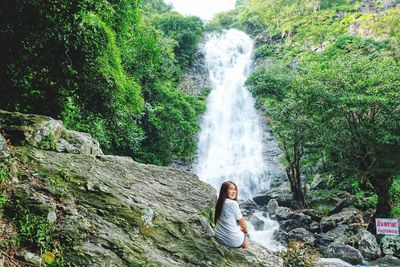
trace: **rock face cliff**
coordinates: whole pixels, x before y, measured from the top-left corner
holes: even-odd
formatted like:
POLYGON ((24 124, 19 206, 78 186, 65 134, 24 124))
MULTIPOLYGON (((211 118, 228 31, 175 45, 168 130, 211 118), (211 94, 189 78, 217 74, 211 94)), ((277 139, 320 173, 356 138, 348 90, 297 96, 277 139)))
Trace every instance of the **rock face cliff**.
POLYGON ((0 150, 1 168, 7 171, 10 179, 7 191, 8 197, 1 222, 8 227, 0 227, 0 237, 7 239, 0 242, 0 249, 5 251, 17 243, 16 258, 36 264, 45 264, 51 262, 55 265, 64 266, 283 266, 280 258, 254 244, 250 250, 229 249, 219 245, 214 239, 210 219, 215 201, 215 191, 208 185, 200 181, 194 174, 175 169, 137 163, 128 157, 103 155, 96 140, 85 134, 67 130, 60 122, 47 117, 0 111, 0 150))

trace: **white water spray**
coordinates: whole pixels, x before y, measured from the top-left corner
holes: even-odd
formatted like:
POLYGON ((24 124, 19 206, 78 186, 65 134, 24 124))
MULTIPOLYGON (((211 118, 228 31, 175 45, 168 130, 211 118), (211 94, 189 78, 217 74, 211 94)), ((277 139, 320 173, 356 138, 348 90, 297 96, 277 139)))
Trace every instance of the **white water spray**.
MULTIPOLYGON (((198 146, 198 159, 193 171, 204 181, 210 184, 218 191, 223 182, 229 180, 235 182, 239 188, 239 199, 244 200, 249 199, 261 191, 269 187, 270 181, 269 171, 263 157, 263 129, 260 121, 260 117, 254 107, 255 101, 250 92, 244 87, 244 83, 250 71, 253 42, 251 38, 244 33, 237 30, 231 29, 219 36, 212 37, 205 46, 206 60, 212 86, 212 90, 208 98, 207 110, 202 120, 198 146)), ((262 221, 263 226, 257 232, 249 221, 250 239, 261 244, 270 249, 278 248, 273 240, 273 234, 279 227, 278 223, 264 217, 259 212, 251 216, 257 216, 258 221, 262 221)))
POLYGON ((198 146, 198 161, 194 168, 195 173, 204 181, 210 184, 218 190, 223 181, 232 180, 239 186, 239 199, 247 199, 269 186, 269 179, 262 155, 262 129, 259 117, 254 107, 254 99, 249 91, 244 87, 244 83, 249 73, 251 62, 251 55, 253 47, 253 42, 245 33, 231 29, 220 36, 211 38, 205 46, 206 58, 206 63, 209 70, 210 78, 213 87, 208 99, 206 113, 203 118, 198 146))

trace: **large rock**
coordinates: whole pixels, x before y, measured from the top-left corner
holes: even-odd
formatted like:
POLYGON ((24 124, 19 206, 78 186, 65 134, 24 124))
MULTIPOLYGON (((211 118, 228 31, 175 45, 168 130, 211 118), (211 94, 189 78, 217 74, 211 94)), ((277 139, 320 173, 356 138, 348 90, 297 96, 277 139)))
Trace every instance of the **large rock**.
POLYGON ((361 253, 356 249, 348 245, 345 245, 340 243, 334 242, 328 246, 324 254, 325 257, 330 258, 338 258, 352 264, 361 264, 363 260, 363 257, 361 253))
POLYGON ((309 226, 311 222, 311 217, 302 213, 295 212, 285 207, 278 207, 275 212, 275 217, 279 222, 281 231, 287 231, 287 232, 296 228, 304 228, 308 229, 309 226))
POLYGON ((268 203, 266 207, 266 211, 271 215, 275 215, 276 211, 279 206, 279 205, 276 199, 271 199, 268 203))
POLYGON ((382 249, 383 254, 386 255, 393 255, 397 257, 400 257, 400 236, 384 236, 380 239, 379 243, 382 249))
POLYGON ((324 232, 334 228, 338 225, 341 224, 349 224, 357 222, 358 222, 357 219, 360 215, 362 218, 362 212, 357 209, 353 208, 347 208, 342 211, 336 214, 330 215, 332 216, 324 217, 321 221, 321 227, 324 232))
POLYGON ((195 59, 192 65, 187 68, 183 74, 179 87, 181 90, 187 93, 196 95, 202 92, 200 90, 206 89, 210 90, 212 86, 209 76, 208 71, 205 60, 205 44, 207 40, 203 39, 196 50, 196 54, 195 59))
POLYGON ((267 205, 271 199, 275 199, 278 202, 279 206, 287 207, 291 207, 291 205, 292 195, 290 191, 291 190, 286 187, 278 187, 276 188, 268 189, 262 192, 258 195, 252 198, 257 205, 262 206, 267 205))
POLYGON ((13 145, 25 145, 27 144, 37 148, 62 152, 81 154, 88 154, 96 156, 103 154, 100 148, 99 142, 91 137, 90 134, 78 132, 66 129, 61 121, 44 116, 29 114, 24 114, 16 112, 9 112, 0 110, 0 130, 6 138, 10 140, 13 145))
MULTIPOLYGON (((378 258, 381 254, 381 250, 374 235, 369 232, 363 227, 350 227, 347 225, 342 224, 331 230, 326 233, 325 238, 327 238, 343 244, 349 245, 359 250, 365 259, 372 260, 378 258)), ((318 236, 321 237, 322 235, 318 236)))
POLYGON ((212 214, 212 209, 215 204, 215 190, 201 181, 193 174, 180 170, 136 163, 129 157, 106 156, 94 157, 90 155, 52 152, 29 147, 15 147, 15 156, 19 158, 30 158, 22 170, 25 174, 14 188, 5 214, 16 220, 21 209, 52 222, 54 226, 54 236, 63 247, 64 261, 72 266, 243 266, 282 266, 282 261, 270 252, 252 243, 250 250, 230 249, 220 245, 212 238, 213 232, 209 224, 212 214))
POLYGON ((289 241, 299 241, 304 242, 311 245, 314 245, 315 241, 315 239, 312 233, 307 230, 303 228, 296 228, 288 232, 288 237, 289 241))
POLYGON ((373 260, 381 256, 381 250, 378 244, 375 236, 364 228, 362 227, 358 227, 355 235, 350 237, 349 239, 349 243, 352 243, 352 246, 358 249, 364 257, 364 258, 369 260, 373 260))
POLYGON ((385 257, 379 258, 371 263, 372 266, 391 266, 396 267, 400 266, 400 259, 392 255, 386 255, 385 257))

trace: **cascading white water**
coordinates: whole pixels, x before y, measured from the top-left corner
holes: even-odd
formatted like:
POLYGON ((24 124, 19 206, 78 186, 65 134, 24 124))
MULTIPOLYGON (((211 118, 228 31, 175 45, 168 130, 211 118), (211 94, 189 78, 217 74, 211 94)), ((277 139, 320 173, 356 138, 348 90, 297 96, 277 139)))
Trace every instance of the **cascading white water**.
MULTIPOLYGON (((194 172, 204 181, 210 184, 218 191, 223 182, 229 180, 234 182, 239 186, 239 199, 249 199, 264 189, 269 187, 270 179, 268 170, 263 158, 263 130, 259 116, 254 107, 255 101, 250 92, 244 87, 244 83, 250 71, 253 42, 251 38, 241 31, 231 29, 218 36, 211 37, 205 46, 206 61, 212 85, 212 90, 207 101, 207 110, 202 120, 198 146, 198 159, 194 167, 194 172)), ((279 248, 273 240, 273 234, 279 227, 278 223, 263 216, 260 211, 253 215, 256 220, 262 222, 263 228, 256 231, 253 225, 249 221, 250 239, 270 249, 275 250, 279 248)))
POLYGON ((253 42, 251 38, 241 31, 231 29, 219 36, 212 37, 205 46, 206 60, 212 86, 212 90, 208 98, 207 109, 202 121, 198 147, 198 160, 194 168, 195 173, 204 181, 210 184, 218 190, 223 181, 232 180, 239 186, 239 198, 247 199, 269 186, 269 179, 263 158, 262 149, 262 129, 259 116, 254 107, 254 99, 249 91, 243 86, 250 70, 253 42))

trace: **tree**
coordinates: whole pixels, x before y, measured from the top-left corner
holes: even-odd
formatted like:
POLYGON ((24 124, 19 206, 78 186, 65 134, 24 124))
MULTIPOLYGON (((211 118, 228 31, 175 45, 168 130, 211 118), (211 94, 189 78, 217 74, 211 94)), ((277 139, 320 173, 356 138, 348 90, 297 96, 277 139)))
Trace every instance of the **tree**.
MULTIPOLYGON (((391 218, 392 201, 389 191, 395 176, 399 173, 400 161, 400 67, 388 50, 382 49, 382 44, 373 41, 349 38, 337 40, 337 43, 321 55, 302 63, 302 74, 298 81, 297 94, 306 107, 305 114, 311 117, 317 129, 324 129, 317 132, 318 140, 331 164, 332 170, 337 174, 359 177, 361 188, 365 188, 366 183, 370 183, 378 196, 378 204, 373 218, 380 217, 391 218)), ((374 220, 372 220, 368 229, 374 230, 374 220)))

